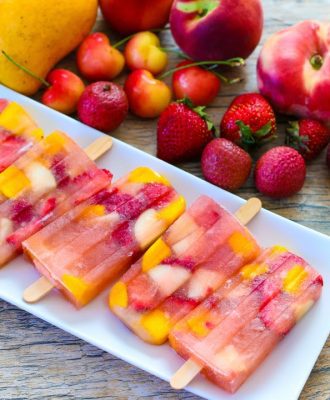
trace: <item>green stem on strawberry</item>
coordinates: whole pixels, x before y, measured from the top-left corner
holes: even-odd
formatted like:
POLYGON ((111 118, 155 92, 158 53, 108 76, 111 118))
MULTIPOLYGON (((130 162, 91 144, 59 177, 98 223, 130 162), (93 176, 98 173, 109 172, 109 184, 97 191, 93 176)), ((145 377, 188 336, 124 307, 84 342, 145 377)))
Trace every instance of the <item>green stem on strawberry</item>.
POLYGON ((182 70, 188 68, 188 67, 199 66, 215 65, 219 66, 221 65, 233 67, 237 67, 245 65, 245 63, 244 59, 238 57, 236 58, 229 59, 225 61, 213 60, 215 61, 201 61, 193 62, 190 64, 185 65, 174 68, 167 71, 162 74, 158 79, 162 79, 174 73, 174 72, 182 70))
POLYGON ((1 50, 2 53, 7 59, 9 61, 17 67, 29 75, 37 80, 38 80, 44 85, 47 87, 49 87, 51 86, 46 80, 32 72, 32 71, 22 65, 16 61, 9 55, 3 50, 1 50))
MULTIPOLYGON (((131 39, 137 34, 135 33, 134 33, 120 40, 111 47, 116 48, 118 48, 127 42, 131 39)), ((159 33, 161 32, 165 29, 152 29, 148 32, 159 33)))
POLYGON ((185 97, 185 98, 177 100, 176 102, 182 104, 184 104, 199 115, 202 119, 206 122, 208 130, 212 131, 215 134, 217 134, 217 130, 213 122, 205 111, 206 107, 204 106, 194 106, 194 105, 191 100, 187 97, 185 97))
POLYGON ((272 125, 271 120, 267 123, 257 131, 253 132, 249 125, 246 125, 242 120, 237 120, 236 123, 240 130, 241 136, 241 140, 243 147, 247 150, 255 145, 259 145, 264 144, 275 139, 276 135, 268 136, 272 130, 272 125))

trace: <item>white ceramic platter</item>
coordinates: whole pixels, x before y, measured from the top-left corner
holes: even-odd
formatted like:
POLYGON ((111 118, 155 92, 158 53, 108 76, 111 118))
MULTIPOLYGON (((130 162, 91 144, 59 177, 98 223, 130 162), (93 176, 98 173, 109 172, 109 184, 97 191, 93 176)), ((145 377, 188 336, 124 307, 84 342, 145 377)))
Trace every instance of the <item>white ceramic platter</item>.
MULTIPOLYGON (((294 400, 298 397, 327 338, 330 330, 330 238, 270 212, 265 209, 248 226, 263 246, 283 244, 304 258, 321 272, 324 278, 324 290, 320 301, 285 339, 235 395, 229 395, 200 376, 186 389, 207 399, 254 400, 294 400)), ((29 305, 23 302, 21 296, 24 289, 38 278, 38 274, 28 262, 20 257, 0 270, 0 298, 11 303, 28 312, 142 369, 167 381, 182 363, 182 359, 167 345, 157 347, 146 344, 134 335, 111 314, 106 304, 108 290, 100 295, 97 299, 79 312, 59 294, 55 291, 37 305, 29 305)), ((244 201, 238 197, 222 190, 194 176, 157 159, 118 140, 114 140, 112 151, 100 159, 98 165, 110 169, 116 178, 139 166, 148 166, 167 176, 174 185, 186 198, 189 205, 200 194, 210 195, 231 211, 235 211, 244 201)), ((0 96, 21 103, 47 133, 57 129, 65 131, 82 146, 86 146, 103 134, 72 119, 54 111, 28 98, 11 91, 0 85, 0 96)))

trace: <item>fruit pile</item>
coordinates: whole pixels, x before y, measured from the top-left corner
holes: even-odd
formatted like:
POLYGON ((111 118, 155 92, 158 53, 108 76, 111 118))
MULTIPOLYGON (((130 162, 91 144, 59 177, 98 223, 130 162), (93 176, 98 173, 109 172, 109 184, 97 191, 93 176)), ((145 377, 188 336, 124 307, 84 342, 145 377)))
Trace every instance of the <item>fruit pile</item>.
MULTIPOLYGON (((306 21, 279 32, 267 39, 258 59, 257 70, 259 93, 245 93, 235 98, 217 126, 206 116, 205 107, 212 103, 221 89, 221 83, 236 84, 240 78, 230 79, 225 76, 229 67, 241 67, 259 43, 263 27, 263 12, 260 0, 237 0, 233 6, 232 0, 159 0, 156 5, 150 0, 128 0, 123 7, 121 0, 99 0, 101 11, 112 29, 125 37, 112 44, 107 34, 98 32, 88 34, 96 16, 97 2, 79 11, 79 18, 87 22, 81 26, 79 41, 69 35, 63 44, 63 36, 56 36, 49 25, 44 37, 38 37, 29 47, 32 53, 44 48, 45 53, 51 52, 43 40, 54 43, 51 56, 39 63, 23 58, 21 52, 13 50, 12 38, 4 28, 0 28, 0 38, 3 43, 0 59, 0 71, 3 83, 25 94, 32 94, 43 85, 41 100, 45 105, 67 114, 75 114, 84 123, 105 132, 112 132, 123 122, 129 112, 140 118, 159 118, 157 130, 157 157, 171 163, 201 159, 201 168, 205 179, 222 188, 233 191, 244 185, 252 171, 254 149, 276 138, 276 111, 303 119, 288 122, 287 133, 280 146, 273 147, 256 161, 254 176, 256 188, 263 194, 273 198, 288 197, 298 192, 303 186, 306 175, 306 163, 318 156, 329 143, 330 101, 327 88, 330 64, 325 32, 330 32, 330 24, 306 21), (66 69, 51 69, 56 62, 78 45, 75 61, 79 75, 66 69), (168 21, 173 37, 179 48, 175 50, 163 48, 158 35, 168 21), (181 59, 174 69, 167 69, 169 52, 174 51, 181 59), (113 82, 125 69, 129 72, 123 86, 113 82), (171 88, 163 79, 168 76, 172 77, 171 88)), ((70 23, 77 26, 78 18, 75 1, 65 10, 67 19, 61 26, 66 32, 70 23)), ((31 17, 27 26, 35 36, 39 27, 37 17, 31 17)), ((0 14, 14 6, 7 0, 0 5, 0 14)), ((62 13, 60 3, 53 12, 62 13)), ((18 22, 13 29, 19 33, 20 26, 18 22)), ((330 152, 329 147, 327 161, 329 166, 330 152)))

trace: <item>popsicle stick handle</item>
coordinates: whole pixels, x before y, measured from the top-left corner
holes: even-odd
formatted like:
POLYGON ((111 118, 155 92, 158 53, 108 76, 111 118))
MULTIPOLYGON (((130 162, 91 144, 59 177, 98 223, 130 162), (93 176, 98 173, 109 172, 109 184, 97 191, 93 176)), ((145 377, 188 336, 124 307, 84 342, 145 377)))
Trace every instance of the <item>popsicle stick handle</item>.
POLYGON ((250 199, 246 201, 246 203, 237 210, 234 215, 235 215, 238 220, 244 225, 247 225, 258 213, 261 210, 262 206, 260 199, 256 198, 250 198, 250 199))
POLYGON ((177 390, 185 388, 201 371, 204 368, 191 359, 188 359, 177 371, 172 377, 170 381, 170 384, 173 389, 177 389, 177 390))
POLYGON ((27 288, 25 290, 23 293, 23 300, 28 303, 35 303, 42 299, 44 297, 54 288, 53 284, 48 281, 45 277, 41 277, 31 285, 27 288))
MULTIPOLYGON (((182 365, 172 377, 170 381, 171 387, 174 389, 183 389, 202 371, 203 367, 191 358, 182 365)), ((238 209, 235 213, 236 218, 244 225, 248 224, 258 213, 261 209, 262 205, 261 201, 257 198, 250 198, 245 204, 238 209)))
POLYGON ((96 140, 87 147, 84 150, 91 160, 95 161, 96 160, 109 150, 111 149, 112 145, 112 138, 109 136, 102 136, 96 140))

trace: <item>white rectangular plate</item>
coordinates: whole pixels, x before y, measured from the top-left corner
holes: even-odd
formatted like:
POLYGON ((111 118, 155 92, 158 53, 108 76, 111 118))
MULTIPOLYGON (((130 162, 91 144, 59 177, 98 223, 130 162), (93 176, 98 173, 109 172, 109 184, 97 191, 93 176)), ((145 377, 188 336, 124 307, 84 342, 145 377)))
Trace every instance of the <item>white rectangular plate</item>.
MULTIPOLYGON (((297 399, 328 336, 330 329, 329 307, 330 303, 330 238, 263 209, 249 226, 253 233, 263 246, 283 244, 301 256, 318 269, 324 278, 324 288, 322 297, 312 310, 285 339, 235 395, 229 395, 201 377, 197 378, 186 390, 209 399, 243 400, 248 399, 260 400, 297 399)), ((112 315, 107 306, 107 290, 94 301, 79 312, 59 294, 55 291, 37 305, 28 305, 22 301, 21 296, 24 289, 39 277, 28 262, 20 257, 0 270, 0 297, 26 311, 118 357, 167 381, 182 363, 182 359, 167 345, 157 347, 146 344, 128 330, 112 315)), ((201 194, 209 195, 233 212, 242 204, 243 200, 200 179, 134 148, 116 139, 111 152, 98 161, 98 165, 110 169, 116 178, 139 166, 148 166, 167 176, 173 184, 186 198, 189 204, 201 194)), ((56 129, 63 130, 81 145, 86 146, 103 134, 72 119, 54 111, 26 97, 20 95, 0 85, 0 96, 20 103, 36 120, 47 134, 56 129)))

